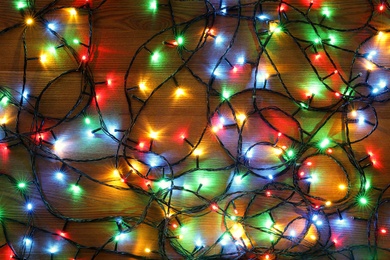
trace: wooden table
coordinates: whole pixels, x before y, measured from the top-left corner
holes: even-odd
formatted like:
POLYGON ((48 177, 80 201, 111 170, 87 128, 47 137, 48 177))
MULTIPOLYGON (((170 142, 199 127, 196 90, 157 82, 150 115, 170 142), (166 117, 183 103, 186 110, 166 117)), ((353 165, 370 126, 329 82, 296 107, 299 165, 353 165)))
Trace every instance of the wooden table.
POLYGON ((389 179, 389 122, 388 103, 390 8, 388 2, 360 0, 355 1, 270 1, 224 0, 218 1, 162 0, 155 4, 150 0, 84 1, 41 1, 35 3, 1 1, 0 66, 0 149, 0 253, 1 259, 129 259, 201 259, 205 258, 248 259, 386 259, 390 258, 389 179))

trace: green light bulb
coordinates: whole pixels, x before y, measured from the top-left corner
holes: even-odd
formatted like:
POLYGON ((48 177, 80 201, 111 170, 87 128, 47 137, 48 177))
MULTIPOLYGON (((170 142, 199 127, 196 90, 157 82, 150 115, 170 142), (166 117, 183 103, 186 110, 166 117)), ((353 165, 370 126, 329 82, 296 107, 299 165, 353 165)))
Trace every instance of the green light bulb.
POLYGON ((294 152, 293 150, 289 150, 287 151, 287 155, 289 158, 293 158, 295 153, 294 152))
POLYGON ((177 41, 178 45, 182 45, 184 42, 184 38, 181 36, 180 35, 177 39, 177 41))
POLYGON ((326 148, 330 143, 329 139, 327 138, 326 138, 322 140, 320 144, 320 148, 326 148))
POLYGON ((360 197, 359 200, 360 204, 365 205, 369 202, 368 201, 365 197, 360 197))
POLYGON ((155 62, 157 62, 158 61, 160 56, 158 52, 154 52, 156 53, 153 53, 152 57, 152 61, 155 62))
POLYGON ((155 1, 153 1, 151 2, 149 7, 151 8, 149 9, 156 10, 157 8, 157 2, 155 1))
POLYGON ((1 103, 4 105, 6 105, 7 104, 9 99, 7 98, 9 97, 4 97, 1 99, 1 103))
POLYGON ((327 17, 331 16, 330 15, 330 12, 328 8, 324 8, 322 14, 327 17))
POLYGON ((79 186, 75 184, 74 185, 73 184, 71 188, 74 193, 79 193, 81 190, 79 186))
POLYGON ((229 99, 231 95, 230 91, 226 90, 224 90, 222 94, 223 98, 225 99, 229 99))
POLYGON ((27 186, 25 182, 22 182, 18 183, 17 187, 18 185, 18 189, 19 188, 23 189, 24 188, 27 186))
POLYGON ((25 2, 21 1, 20 0, 17 4, 17 9, 22 9, 28 6, 27 5, 25 2))

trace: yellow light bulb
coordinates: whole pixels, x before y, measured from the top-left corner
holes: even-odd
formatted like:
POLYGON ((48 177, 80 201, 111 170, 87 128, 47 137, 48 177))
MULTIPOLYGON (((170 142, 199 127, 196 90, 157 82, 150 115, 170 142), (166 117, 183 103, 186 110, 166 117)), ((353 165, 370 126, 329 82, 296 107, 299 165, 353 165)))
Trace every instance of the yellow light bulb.
POLYGON ((70 14, 73 15, 77 15, 77 12, 75 8, 71 8, 69 11, 70 14))
POLYGON ((152 252, 151 251, 151 249, 149 248, 145 248, 145 252, 148 253, 152 252))
POLYGON ((116 168, 113 172, 114 176, 118 177, 119 176, 120 176, 119 170, 117 169, 116 168))
POLYGON ((372 71, 374 69, 374 65, 372 63, 368 63, 366 66, 367 70, 372 71))
POLYGON ((26 20, 26 24, 28 25, 32 25, 34 22, 35 21, 31 18, 27 18, 26 20))
POLYGON ((198 149, 197 148, 194 152, 195 157, 196 156, 200 156, 202 154, 202 150, 198 149))
POLYGON ((47 62, 47 55, 46 54, 42 54, 41 56, 40 54, 40 62, 44 63, 47 62))
POLYGON ((1 119, 0 124, 6 124, 7 120, 7 118, 5 116, 1 119))
POLYGON ((246 115, 244 114, 238 114, 237 117, 238 120, 242 122, 246 119, 246 115))
POLYGON ((283 152, 283 150, 279 148, 274 148, 274 154, 277 155, 281 155, 283 152))
POLYGON ((326 206, 330 206, 332 204, 331 201, 327 201, 325 204, 326 206))
POLYGON ((176 96, 179 97, 184 95, 184 90, 182 88, 178 87, 175 92, 176 96))
POLYGON ((146 88, 146 87, 145 83, 141 82, 139 85, 139 87, 141 90, 145 90, 146 88))
POLYGON ((347 187, 343 184, 340 184, 339 187, 340 190, 345 190, 346 188, 347 187))
POLYGON ((149 138, 156 139, 158 137, 158 133, 154 131, 151 131, 149 135, 151 137, 149 138))

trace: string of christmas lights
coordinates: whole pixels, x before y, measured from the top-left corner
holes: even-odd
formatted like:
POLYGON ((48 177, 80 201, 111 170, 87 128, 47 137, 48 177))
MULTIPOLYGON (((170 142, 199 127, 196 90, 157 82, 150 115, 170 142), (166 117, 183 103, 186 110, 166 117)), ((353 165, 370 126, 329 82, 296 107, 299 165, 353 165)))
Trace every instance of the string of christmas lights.
POLYGON ((129 61, 121 83, 110 75, 100 80, 93 69, 98 45, 94 41, 96 16, 105 12, 106 1, 67 5, 55 0, 39 9, 33 0, 15 2, 14 9, 23 20, 0 30, 0 39, 5 40, 12 32, 19 31, 22 50, 20 86, 13 82, 0 82, 0 144, 3 165, 0 169, 4 201, 0 200, 0 248, 12 259, 34 259, 42 257, 83 259, 88 252, 92 259, 103 257, 141 259, 355 259, 362 254, 374 259, 383 259, 390 254, 388 234, 389 223, 388 208, 390 183, 377 183, 381 162, 372 145, 381 118, 378 112, 389 101, 387 52, 389 28, 385 28, 390 8, 388 1, 363 1, 358 3, 363 15, 351 28, 335 22, 344 19, 337 3, 321 1, 221 1, 204 1, 196 4, 203 12, 185 20, 176 9, 178 4, 171 1, 151 1, 137 9, 155 22, 158 30, 125 59, 129 61), (116 123, 108 112, 114 104, 104 99, 110 91, 123 98, 127 110, 116 123), (53 14, 69 23, 84 20, 84 32, 67 33, 65 22, 53 19, 53 14), (31 84, 36 77, 32 68, 37 66, 55 76, 41 76, 46 85, 31 84), (44 32, 41 50, 30 44, 31 32, 44 32), (73 96, 74 101, 64 113, 56 112, 62 98, 73 96), (111 205, 103 209, 96 201, 107 199, 101 194, 109 194, 111 205), (169 17, 170 26, 158 24, 159 14, 169 17), (64 97, 53 97, 52 90, 65 91, 64 97), (302 68, 293 68, 288 60, 300 61, 302 68), (96 229, 95 234, 83 234, 82 230, 96 229))

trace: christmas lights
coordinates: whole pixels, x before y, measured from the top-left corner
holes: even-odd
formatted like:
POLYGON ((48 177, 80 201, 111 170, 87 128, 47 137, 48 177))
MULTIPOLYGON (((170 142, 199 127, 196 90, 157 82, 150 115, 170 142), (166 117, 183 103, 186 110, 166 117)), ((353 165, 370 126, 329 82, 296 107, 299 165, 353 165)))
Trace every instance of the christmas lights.
POLYGON ((388 204, 389 185, 375 182, 375 173, 381 169, 380 156, 363 150, 377 129, 379 118, 376 107, 389 101, 387 81, 389 68, 380 60, 386 51, 384 45, 389 30, 376 25, 375 19, 389 11, 388 2, 366 2, 371 18, 357 28, 345 28, 332 20, 340 16, 337 4, 308 1, 293 3, 286 1, 255 1, 251 3, 204 3, 206 12, 194 18, 177 24, 175 5, 169 1, 147 1, 136 10, 153 19, 159 15, 171 17, 172 25, 157 32, 126 57, 130 62, 124 76, 123 89, 118 91, 118 78, 109 73, 94 78, 95 51, 99 49, 92 36, 95 13, 104 13, 106 0, 96 3, 87 0, 78 6, 63 6, 54 1, 38 11, 34 1, 19 1, 14 4, 23 22, 2 30, 0 36, 4 39, 16 28, 29 32, 43 30, 52 38, 42 38, 42 48, 38 51, 29 45, 30 38, 23 32, 22 41, 24 54, 22 86, 0 85, 0 128, 1 156, 7 165, 10 156, 18 155, 21 147, 28 151, 31 172, 21 177, 10 168, 1 168, 0 177, 10 180, 9 190, 23 214, 16 214, 0 203, 1 236, 5 242, 0 248, 7 248, 14 259, 27 259, 31 253, 39 258, 77 258, 81 250, 93 252, 92 258, 105 257, 171 259, 287 259, 328 257, 334 259, 344 256, 351 259, 362 250, 370 259, 388 254, 388 223, 381 218, 389 218, 382 206, 388 204), (59 116, 51 113, 57 109, 56 100, 74 94, 72 78, 58 89, 59 96, 48 98, 48 93, 72 74, 77 74, 81 88, 69 110, 59 116), (107 241, 86 243, 80 235, 84 226, 98 223, 104 226, 102 235, 107 241), (120 113, 123 119, 111 118, 105 110, 116 102, 104 102, 111 93, 126 100, 128 111, 120 113), (35 83, 30 68, 34 65, 59 75, 42 86, 35 83), (99 217, 87 218, 83 213, 93 209, 93 200, 100 201, 100 191, 110 196, 110 206, 96 211, 99 217), (89 36, 80 32, 62 35, 71 20, 87 20, 89 36), (368 244, 347 241, 355 229, 345 230, 355 224, 366 232, 368 244), (34 221, 48 213, 62 229, 39 225, 34 221), (355 48, 346 44, 348 32, 360 36, 355 48), (66 209, 60 203, 60 195, 52 197, 53 190, 71 201, 66 209), (291 68, 287 54, 302 63, 302 68, 291 68), (252 37, 244 37, 243 21, 249 21, 252 27, 246 28, 252 37), (48 15, 63 9, 67 18, 48 15), (341 60, 344 53, 349 57, 348 69, 341 60), (7 232, 19 238, 19 243, 7 238, 7 232), (232 31, 222 25, 226 22, 233 23, 232 31), (287 42, 295 47, 293 55, 286 46, 287 42), (12 225, 19 225, 27 230, 22 233, 12 225), (322 119, 311 124, 313 114, 322 119), (341 130, 333 130, 331 125, 342 125, 341 130), (302 26, 308 35, 296 32, 302 26), (60 60, 66 52, 68 60, 60 60), (195 125, 193 118, 202 118, 195 125))

